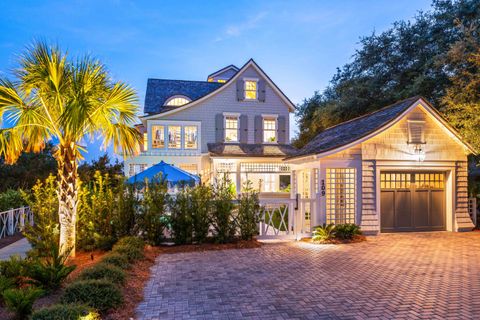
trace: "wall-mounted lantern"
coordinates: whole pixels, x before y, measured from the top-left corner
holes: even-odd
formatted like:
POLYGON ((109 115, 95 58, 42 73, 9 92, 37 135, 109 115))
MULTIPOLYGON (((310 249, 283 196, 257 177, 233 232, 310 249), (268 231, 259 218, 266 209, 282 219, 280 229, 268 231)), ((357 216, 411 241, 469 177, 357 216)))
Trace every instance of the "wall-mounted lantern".
POLYGON ((413 145, 414 151, 414 155, 417 161, 422 162, 425 160, 425 156, 424 144, 415 144, 413 145))

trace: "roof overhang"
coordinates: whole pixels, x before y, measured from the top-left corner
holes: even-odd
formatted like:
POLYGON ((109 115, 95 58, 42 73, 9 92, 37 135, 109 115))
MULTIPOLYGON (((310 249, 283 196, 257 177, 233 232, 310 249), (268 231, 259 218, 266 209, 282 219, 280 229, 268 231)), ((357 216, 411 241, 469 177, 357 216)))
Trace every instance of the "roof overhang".
POLYGON ((400 121, 401 119, 415 108, 420 106, 429 116, 439 123, 440 123, 442 128, 444 128, 448 135, 450 136, 467 151, 473 154, 477 154, 477 151, 468 143, 463 140, 459 134, 435 108, 425 99, 421 97, 410 105, 409 107, 395 118, 388 122, 380 128, 350 143, 324 151, 320 153, 296 156, 287 158, 283 161, 294 163, 297 163, 310 160, 323 158, 350 148, 372 138, 388 129, 400 121))
POLYGON ((290 112, 294 112, 295 106, 289 99, 268 76, 256 63, 252 58, 246 64, 242 66, 238 72, 223 85, 217 89, 204 96, 200 98, 175 109, 161 113, 151 115, 139 116, 142 121, 146 120, 159 118, 173 114, 184 110, 199 104, 205 101, 224 90, 238 79, 243 71, 252 66, 260 75, 264 77, 266 81, 269 85, 280 98, 284 101, 288 108, 290 112))

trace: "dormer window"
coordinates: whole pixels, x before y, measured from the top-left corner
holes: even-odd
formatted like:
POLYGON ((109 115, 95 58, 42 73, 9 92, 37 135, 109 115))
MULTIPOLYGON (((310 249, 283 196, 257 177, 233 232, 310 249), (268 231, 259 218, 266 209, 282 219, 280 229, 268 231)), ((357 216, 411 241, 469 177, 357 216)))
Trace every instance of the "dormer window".
POLYGON ((257 80, 250 79, 246 79, 245 81, 244 79, 244 94, 245 100, 257 100, 258 95, 257 80))
POLYGON ((165 105, 168 106, 182 106, 190 102, 191 100, 186 97, 182 96, 173 96, 166 101, 165 105))

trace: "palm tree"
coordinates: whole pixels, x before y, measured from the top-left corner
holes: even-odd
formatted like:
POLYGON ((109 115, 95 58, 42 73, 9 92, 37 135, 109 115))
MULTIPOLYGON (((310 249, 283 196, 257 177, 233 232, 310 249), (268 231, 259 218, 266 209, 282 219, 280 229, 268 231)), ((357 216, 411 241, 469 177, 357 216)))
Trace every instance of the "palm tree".
POLYGON ((4 117, 7 121, 0 131, 0 155, 9 164, 14 163, 23 151, 40 152, 48 142, 55 142, 55 156, 58 163, 58 187, 60 235, 60 247, 62 253, 69 251, 75 253, 75 228, 78 199, 78 185, 77 166, 82 157, 82 152, 87 152, 84 146, 87 138, 102 137, 105 148, 113 142, 114 151, 132 155, 137 152, 140 139, 140 135, 133 126, 138 108, 138 100, 135 91, 125 83, 112 81, 104 65, 89 57, 72 60, 56 46, 50 46, 43 42, 36 42, 19 58, 19 68, 14 71, 15 80, 0 79, 0 122, 4 117))

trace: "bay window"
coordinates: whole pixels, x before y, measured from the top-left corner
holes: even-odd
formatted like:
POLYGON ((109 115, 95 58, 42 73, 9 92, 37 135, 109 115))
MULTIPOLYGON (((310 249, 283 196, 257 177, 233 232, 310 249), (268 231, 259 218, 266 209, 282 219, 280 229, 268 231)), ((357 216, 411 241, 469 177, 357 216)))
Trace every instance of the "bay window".
POLYGON ((181 147, 181 126, 177 126, 176 125, 172 126, 168 126, 168 148, 175 149, 180 149, 181 147))
POLYGON ((152 127, 152 148, 164 148, 165 146, 165 127, 161 125, 155 125, 153 126, 152 127))
POLYGON ((197 141, 197 126, 185 126, 184 129, 184 143, 185 149, 197 149, 198 146, 197 141))

